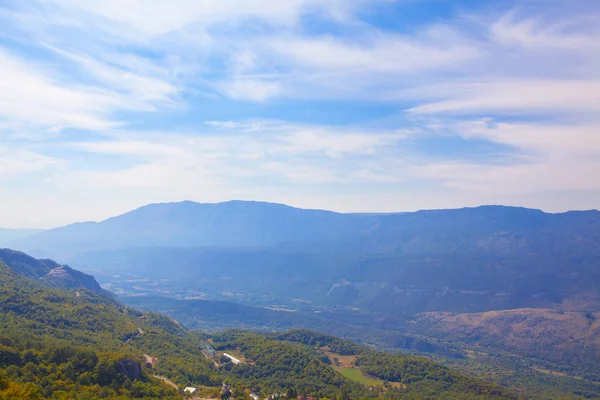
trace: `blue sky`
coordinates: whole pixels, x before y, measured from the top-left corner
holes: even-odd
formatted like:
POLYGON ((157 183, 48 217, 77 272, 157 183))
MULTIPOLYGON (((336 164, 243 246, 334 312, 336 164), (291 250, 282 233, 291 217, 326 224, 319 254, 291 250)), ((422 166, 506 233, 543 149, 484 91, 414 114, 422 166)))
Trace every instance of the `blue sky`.
POLYGON ((83 0, 4 0, 0 10, 0 227, 49 227, 77 221, 103 219, 148 203, 189 200, 208 202, 241 199, 281 202, 294 206, 349 211, 402 211, 495 204, 520 205, 554 211, 600 207, 600 3, 586 0, 285 0, 83 0))

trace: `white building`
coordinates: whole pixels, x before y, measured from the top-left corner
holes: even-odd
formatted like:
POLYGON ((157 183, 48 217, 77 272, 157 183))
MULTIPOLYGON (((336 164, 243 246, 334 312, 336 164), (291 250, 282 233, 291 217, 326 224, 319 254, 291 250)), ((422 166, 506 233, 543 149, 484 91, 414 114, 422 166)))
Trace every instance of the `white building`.
POLYGON ((223 353, 223 355, 231 360, 236 365, 241 363, 242 362, 238 359, 226 353, 223 353))
POLYGON ((198 390, 197 388, 191 387, 187 387, 184 389, 184 393, 186 394, 193 395, 197 394, 198 390))

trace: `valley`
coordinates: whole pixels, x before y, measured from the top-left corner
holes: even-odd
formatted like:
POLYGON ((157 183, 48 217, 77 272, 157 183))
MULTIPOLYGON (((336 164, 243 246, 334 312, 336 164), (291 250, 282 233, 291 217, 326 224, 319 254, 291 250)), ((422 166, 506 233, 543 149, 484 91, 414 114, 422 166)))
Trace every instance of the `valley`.
POLYGON ((600 0, 0 0, 0 400, 600 400, 600 0))
MULTIPOLYGON (((38 254, 55 254, 60 260, 97 277, 104 290, 112 291, 125 305, 148 312, 163 312, 187 328, 216 334, 227 329, 245 329, 262 332, 284 331, 301 328, 327 333, 390 352, 425 356, 451 367, 519 391, 524 397, 539 398, 561 394, 585 398, 600 397, 600 338, 598 319, 600 312, 600 213, 596 211, 555 214, 548 214, 535 210, 496 206, 454 210, 439 210, 397 214, 341 214, 254 202, 233 202, 210 205, 187 202, 147 206, 104 222, 64 227, 17 239, 14 244, 38 254)), ((381 385, 354 366, 338 366, 338 372, 356 381, 381 385)))
POLYGON ((499 386, 458 373, 424 358, 386 354, 342 339, 305 330, 293 330, 278 334, 257 333, 245 330, 226 330, 211 334, 187 330, 176 322, 159 314, 142 312, 123 306, 106 294, 95 292, 82 286, 59 288, 24 274, 23 271, 37 271, 45 264, 21 253, 5 251, 7 260, 21 260, 11 267, 0 258, 0 398, 30 400, 46 398, 167 399, 182 399, 188 389, 197 398, 266 398, 273 393, 299 393, 303 396, 378 398, 432 398, 439 396, 454 398, 512 400, 515 396, 499 386), (365 370, 361 376, 352 375, 351 380, 331 366, 331 361, 322 351, 326 347, 332 351, 354 356, 356 365, 365 370), (377 381, 379 363, 392 363, 397 374, 391 380, 399 385, 374 390, 371 384, 377 381), (445 385, 439 385, 439 377, 444 377, 445 385))

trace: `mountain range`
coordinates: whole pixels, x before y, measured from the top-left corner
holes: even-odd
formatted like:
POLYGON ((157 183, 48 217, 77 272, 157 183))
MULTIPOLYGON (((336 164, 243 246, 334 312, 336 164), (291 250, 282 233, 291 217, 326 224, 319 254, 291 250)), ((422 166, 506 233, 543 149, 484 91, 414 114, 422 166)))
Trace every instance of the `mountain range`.
POLYGON ((255 247, 279 245, 287 243, 311 243, 317 248, 330 245, 358 247, 362 251, 416 254, 470 252, 499 255, 525 251, 554 254, 584 250, 598 253, 597 242, 600 231, 600 213, 596 210, 550 214, 537 210, 513 207, 489 206, 451 210, 434 210, 392 214, 344 214, 320 210, 307 210, 271 203, 236 201, 212 204, 195 203, 187 201, 179 203, 152 204, 101 222, 85 222, 48 230, 10 241, 11 247, 26 250, 32 253, 47 252, 60 258, 93 250, 108 250, 149 246, 204 247, 208 246, 255 247))
POLYGON ((297 209, 279 204, 233 201, 228 203, 206 204, 188 202, 150 205, 98 223, 82 223, 49 230, 11 242, 12 247, 45 257, 49 255, 84 270, 100 274, 130 273, 140 277, 165 279, 174 284, 211 293, 235 292, 251 299, 289 303, 296 298, 327 305, 354 306, 370 310, 410 314, 426 311, 477 312, 528 307, 561 307, 568 310, 586 310, 600 305, 600 212, 594 210, 551 214, 537 210, 498 206, 392 214, 342 214, 326 211, 297 209))
POLYGON ((16 229, 0 228, 0 243, 5 243, 22 238, 34 235, 43 231, 39 229, 16 229))
POLYGON ((213 204, 204 204, 187 201, 182 203, 151 204, 122 215, 99 222, 84 222, 45 231, 10 243, 14 247, 22 248, 34 253, 51 253, 62 257, 90 250, 115 249, 144 246, 266 246, 291 241, 313 241, 344 238, 350 238, 370 227, 374 222, 368 217, 342 214, 319 210, 303 210, 279 204, 255 202, 235 201, 213 204))
POLYGON ((596 321, 600 318, 600 212, 593 210, 552 214, 525 208, 497 206, 387 214, 345 214, 319 210, 304 210, 271 203, 233 201, 214 205, 189 202, 149 205, 105 221, 81 223, 45 231, 10 241, 9 246, 45 258, 50 257, 92 274, 130 306, 163 312, 191 327, 216 331, 237 326, 267 331, 303 327, 339 335, 391 350, 415 352, 444 360, 447 364, 477 375, 489 369, 498 371, 487 378, 528 388, 528 393, 549 390, 544 393, 588 393, 596 395, 594 382, 600 381, 600 330, 596 321))

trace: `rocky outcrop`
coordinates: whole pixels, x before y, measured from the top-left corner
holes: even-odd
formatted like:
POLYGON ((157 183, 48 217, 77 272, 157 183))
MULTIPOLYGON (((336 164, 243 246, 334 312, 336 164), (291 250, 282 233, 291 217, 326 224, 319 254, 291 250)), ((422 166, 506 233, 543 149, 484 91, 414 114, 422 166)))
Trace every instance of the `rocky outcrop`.
POLYGON ((123 358, 118 361, 118 369, 119 373, 121 373, 125 375, 132 381, 140 379, 142 376, 142 369, 140 365, 135 360, 128 358, 123 358))
POLYGON ((38 279, 47 286, 64 289, 77 289, 82 288, 90 290, 109 298, 114 298, 113 294, 103 289, 93 276, 89 275, 65 265, 61 265, 51 260, 38 260, 24 253, 8 249, 0 249, 0 259, 11 269, 21 275, 34 279, 38 279))
POLYGON ((21 275, 34 279, 43 277, 53 269, 61 266, 52 260, 38 260, 24 253, 9 249, 0 249, 0 259, 10 268, 21 275))
POLYGON ((103 289, 93 276, 92 276, 71 268, 65 265, 53 269, 40 279, 49 286, 67 289, 75 289, 82 288, 90 290, 110 298, 114 298, 113 294, 103 289))

